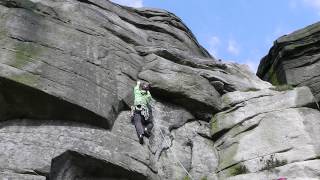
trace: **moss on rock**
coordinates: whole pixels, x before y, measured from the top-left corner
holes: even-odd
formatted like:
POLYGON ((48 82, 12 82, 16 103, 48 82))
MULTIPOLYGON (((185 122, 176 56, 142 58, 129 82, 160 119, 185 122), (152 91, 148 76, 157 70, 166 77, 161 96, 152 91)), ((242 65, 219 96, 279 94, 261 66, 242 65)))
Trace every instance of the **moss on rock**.
POLYGON ((28 73, 22 73, 24 74, 15 75, 11 76, 10 79, 24 84, 32 87, 36 87, 38 85, 39 79, 41 77, 28 73))
POLYGON ((295 88, 291 85, 287 84, 282 84, 284 85, 280 85, 270 88, 271 89, 277 91, 283 91, 292 90, 295 88))
MULTIPOLYGON (((221 157, 221 161, 219 163, 219 168, 217 169, 225 169, 225 168, 230 166, 230 165, 238 163, 234 160, 235 155, 237 154, 238 148, 238 144, 233 144, 231 147, 226 150, 225 149, 224 155, 225 156, 221 157)), ((232 172, 234 171, 234 166, 231 167, 226 170, 228 176, 232 176, 232 172)))
POLYGON ((15 49, 14 60, 10 65, 19 69, 21 69, 30 63, 34 63, 35 58, 39 55, 40 51, 40 49, 35 47, 32 45, 28 43, 17 43, 15 49))
POLYGON ((275 72, 274 67, 273 64, 268 72, 268 74, 271 84, 274 85, 280 85, 280 83, 278 79, 276 71, 275 72))
POLYGON ((242 174, 245 174, 249 172, 249 171, 246 166, 241 164, 236 164, 238 165, 233 166, 228 169, 228 172, 230 176, 234 176, 242 174))
POLYGON ((211 129, 210 130, 210 135, 212 136, 217 132, 218 132, 219 129, 218 124, 216 117, 217 116, 213 116, 213 117, 210 122, 211 129))

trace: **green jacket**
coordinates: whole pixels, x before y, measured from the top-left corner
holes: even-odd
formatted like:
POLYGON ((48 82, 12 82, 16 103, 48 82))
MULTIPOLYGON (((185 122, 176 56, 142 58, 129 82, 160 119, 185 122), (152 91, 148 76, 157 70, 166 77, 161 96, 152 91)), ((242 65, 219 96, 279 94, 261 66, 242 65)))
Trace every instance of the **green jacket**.
POLYGON ((149 101, 150 103, 152 97, 151 96, 150 92, 148 90, 147 93, 142 93, 146 91, 142 90, 140 90, 139 85, 136 85, 134 88, 134 105, 145 105, 149 104, 149 101))

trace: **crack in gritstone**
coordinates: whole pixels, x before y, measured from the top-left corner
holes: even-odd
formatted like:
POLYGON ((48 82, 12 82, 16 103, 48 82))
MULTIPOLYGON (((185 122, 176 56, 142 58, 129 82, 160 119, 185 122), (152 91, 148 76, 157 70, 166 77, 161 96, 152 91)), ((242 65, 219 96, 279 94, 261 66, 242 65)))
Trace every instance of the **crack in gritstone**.
POLYGON ((2 170, 6 170, 3 172, 8 173, 18 174, 25 175, 41 176, 48 178, 49 177, 49 173, 48 172, 44 172, 36 169, 27 169, 22 168, 18 169, 0 169, 2 170))
POLYGON ((142 164, 152 171, 153 173, 157 174, 158 172, 158 171, 154 169, 149 165, 151 164, 148 164, 145 162, 139 159, 128 154, 125 155, 132 159, 142 164))
MULTIPOLYGON (((292 147, 290 148, 289 148, 282 150, 274 152, 259 156, 257 156, 253 158, 251 158, 244 160, 239 161, 228 166, 224 168, 217 171, 216 173, 219 173, 223 171, 239 164, 244 162, 249 161, 255 160, 262 157, 268 156, 279 153, 284 153, 289 151, 293 149, 292 147)), ((256 171, 259 172, 261 171, 256 171)))

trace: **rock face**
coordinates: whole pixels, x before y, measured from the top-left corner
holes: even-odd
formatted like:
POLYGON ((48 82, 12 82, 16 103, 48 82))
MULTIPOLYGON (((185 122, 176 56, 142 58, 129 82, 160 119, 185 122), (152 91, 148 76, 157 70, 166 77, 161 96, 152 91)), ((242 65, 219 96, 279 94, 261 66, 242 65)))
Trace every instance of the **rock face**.
POLYGON ((218 61, 209 55, 205 49, 201 47, 191 32, 178 17, 164 10, 152 9, 135 9, 100 0, 70 0, 66 1, 42 0, 0 0, 0 175, 0 179, 48 179, 52 180, 73 179, 147 179, 158 180, 187 179, 190 174, 190 179, 267 179, 282 176, 306 178, 319 178, 320 133, 320 112, 315 109, 314 98, 307 86, 279 92, 270 84, 261 80, 249 71, 246 66, 218 61), (134 127, 130 121, 130 107, 133 103, 132 90, 138 80, 151 83, 153 128, 151 137, 145 139, 145 144, 140 146, 134 127))
POLYGON ((219 166, 217 168, 218 176, 223 179, 240 174, 250 174, 248 175, 241 175, 238 179, 254 179, 255 176, 259 179, 273 179, 281 176, 285 176, 289 178, 314 178, 319 177, 317 168, 320 149, 319 145, 320 115, 319 111, 307 107, 310 107, 315 104, 311 91, 307 87, 302 87, 291 90, 282 92, 266 89, 266 90, 250 92, 234 92, 226 94, 222 98, 228 109, 215 115, 211 122, 211 133, 215 140, 215 147, 220 158, 219 166), (298 173, 300 169, 309 168, 314 173, 298 173), (298 172, 290 174, 288 169, 298 172), (281 166, 281 170, 276 169, 281 166))
POLYGON ((261 78, 270 82, 275 85, 282 84, 288 84, 296 86, 307 86, 311 89, 315 96, 318 102, 320 99, 320 70, 319 72, 320 64, 320 49, 319 45, 320 23, 316 23, 305 28, 292 33, 281 37, 274 42, 274 46, 270 50, 268 55, 264 57, 260 63, 257 74, 261 78))

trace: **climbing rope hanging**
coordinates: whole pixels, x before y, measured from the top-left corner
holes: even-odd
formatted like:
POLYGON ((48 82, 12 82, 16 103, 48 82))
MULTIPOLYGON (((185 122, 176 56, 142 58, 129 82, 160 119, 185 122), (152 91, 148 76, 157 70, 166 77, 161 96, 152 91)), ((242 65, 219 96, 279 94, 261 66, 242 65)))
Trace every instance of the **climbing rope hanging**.
MULTIPOLYGON (((170 150, 174 157, 174 159, 182 168, 184 170, 191 180, 194 180, 190 173, 187 171, 183 165, 176 156, 174 152, 169 148, 168 149, 170 150)), ((170 147, 170 145, 167 141, 163 133, 162 134, 162 130, 160 127, 160 133, 162 137, 163 138, 165 143, 167 147, 170 147)))

